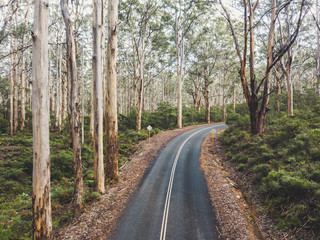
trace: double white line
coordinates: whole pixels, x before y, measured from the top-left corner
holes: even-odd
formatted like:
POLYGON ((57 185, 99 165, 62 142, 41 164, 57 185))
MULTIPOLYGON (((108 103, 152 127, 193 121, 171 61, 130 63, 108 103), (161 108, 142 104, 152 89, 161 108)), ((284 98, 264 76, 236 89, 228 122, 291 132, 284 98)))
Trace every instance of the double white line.
POLYGON ((182 149, 189 139, 195 135, 200 132, 209 129, 207 128, 212 128, 212 126, 209 127, 204 129, 202 129, 194 133, 187 138, 183 143, 179 149, 176 155, 173 165, 170 178, 168 187, 167 192, 165 205, 163 215, 162 224, 161 229, 160 240, 165 240, 166 236, 166 234, 168 218, 170 203, 172 189, 175 172, 175 171, 179 157, 181 153, 182 149))

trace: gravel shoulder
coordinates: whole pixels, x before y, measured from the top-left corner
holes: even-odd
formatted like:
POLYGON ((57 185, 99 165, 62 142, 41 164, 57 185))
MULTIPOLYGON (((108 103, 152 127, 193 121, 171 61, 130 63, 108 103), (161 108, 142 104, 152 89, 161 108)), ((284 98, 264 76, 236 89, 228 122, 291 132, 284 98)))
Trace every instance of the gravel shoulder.
POLYGON ((228 240, 251 240, 262 239, 259 231, 255 223, 255 217, 250 208, 245 202, 241 192, 237 187, 237 184, 230 179, 228 173, 223 166, 224 154, 223 149, 220 144, 218 136, 222 130, 219 130, 215 135, 214 148, 212 145, 212 133, 203 142, 200 160, 201 168, 206 178, 212 203, 216 211, 217 217, 221 227, 223 236, 228 240))

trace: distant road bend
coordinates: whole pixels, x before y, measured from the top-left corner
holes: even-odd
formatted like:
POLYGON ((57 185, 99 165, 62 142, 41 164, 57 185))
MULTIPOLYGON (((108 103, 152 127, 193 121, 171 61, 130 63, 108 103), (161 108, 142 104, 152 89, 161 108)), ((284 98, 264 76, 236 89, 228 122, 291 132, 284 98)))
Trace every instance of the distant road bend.
POLYGON ((207 240, 214 240, 219 239, 216 227, 217 223, 210 202, 210 198, 204 177, 201 173, 198 159, 200 155, 202 143, 207 135, 215 129, 216 130, 227 126, 223 124, 214 124, 210 126, 200 127, 187 132, 173 139, 163 151, 159 155, 145 177, 139 189, 129 203, 116 229, 114 240, 189 240, 196 240, 200 239, 207 240))

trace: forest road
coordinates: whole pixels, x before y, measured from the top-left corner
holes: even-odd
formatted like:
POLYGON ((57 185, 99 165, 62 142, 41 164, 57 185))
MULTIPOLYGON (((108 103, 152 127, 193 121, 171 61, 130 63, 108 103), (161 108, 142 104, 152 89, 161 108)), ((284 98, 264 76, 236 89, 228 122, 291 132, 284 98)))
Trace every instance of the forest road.
POLYGON ((214 129, 226 128, 226 124, 221 123, 194 129, 179 136, 170 141, 165 149, 163 149, 143 179, 140 187, 131 199, 119 222, 113 237, 114 240, 181 240, 196 240, 200 239, 209 240, 213 240, 218 239, 219 234, 216 227, 218 225, 210 202, 210 198, 205 180, 200 170, 199 158, 201 150, 201 146, 206 136, 214 129))

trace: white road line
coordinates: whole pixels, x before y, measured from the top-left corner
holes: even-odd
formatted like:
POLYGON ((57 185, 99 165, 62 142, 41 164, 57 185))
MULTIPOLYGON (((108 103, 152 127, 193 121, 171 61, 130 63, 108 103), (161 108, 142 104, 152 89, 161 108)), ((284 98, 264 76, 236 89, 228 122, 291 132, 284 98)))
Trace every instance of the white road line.
MULTIPOLYGON (((188 140, 195 135, 200 132, 208 129, 214 127, 212 126, 209 127, 204 129, 202 129, 194 133, 187 138, 183 143, 179 149, 177 153, 173 164, 169 182, 167 192, 164 210, 163 215, 162 224, 161 229, 160 240, 165 240, 166 236, 167 225, 168 219, 169 208, 170 204, 171 194, 173 183, 175 172, 175 171, 179 157, 181 153, 182 149, 188 140)), ((215 125, 215 127, 218 126, 220 125, 215 125)))

